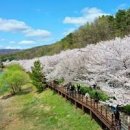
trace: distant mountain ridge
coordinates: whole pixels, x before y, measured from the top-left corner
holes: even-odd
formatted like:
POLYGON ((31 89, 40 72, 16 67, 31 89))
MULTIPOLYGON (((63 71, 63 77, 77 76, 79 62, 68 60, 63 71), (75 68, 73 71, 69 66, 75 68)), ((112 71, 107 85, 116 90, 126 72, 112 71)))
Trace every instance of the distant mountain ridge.
POLYGON ((9 54, 15 53, 20 51, 20 49, 0 49, 0 55, 9 54))

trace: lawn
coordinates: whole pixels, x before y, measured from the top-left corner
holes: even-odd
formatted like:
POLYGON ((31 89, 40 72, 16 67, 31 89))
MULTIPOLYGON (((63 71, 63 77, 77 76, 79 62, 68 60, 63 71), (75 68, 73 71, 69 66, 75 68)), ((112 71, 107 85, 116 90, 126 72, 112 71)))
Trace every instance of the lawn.
POLYGON ((81 110, 77 109, 70 103, 65 101, 65 99, 58 95, 54 93, 50 90, 48 89, 44 91, 45 92, 39 94, 34 91, 25 94, 17 95, 7 99, 0 99, 0 126, 0 130, 99 130, 101 129, 97 123, 93 120, 92 121, 89 115, 83 113, 81 110))

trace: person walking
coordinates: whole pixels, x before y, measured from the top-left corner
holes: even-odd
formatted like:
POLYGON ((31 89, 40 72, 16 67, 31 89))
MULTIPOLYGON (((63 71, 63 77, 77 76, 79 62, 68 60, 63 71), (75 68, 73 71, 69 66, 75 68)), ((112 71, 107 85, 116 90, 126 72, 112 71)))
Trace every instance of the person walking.
POLYGON ((119 105, 117 105, 114 113, 115 117, 115 120, 116 126, 118 129, 121 128, 121 122, 119 109, 119 105))
POLYGON ((79 95, 80 93, 80 84, 77 85, 77 91, 79 95))

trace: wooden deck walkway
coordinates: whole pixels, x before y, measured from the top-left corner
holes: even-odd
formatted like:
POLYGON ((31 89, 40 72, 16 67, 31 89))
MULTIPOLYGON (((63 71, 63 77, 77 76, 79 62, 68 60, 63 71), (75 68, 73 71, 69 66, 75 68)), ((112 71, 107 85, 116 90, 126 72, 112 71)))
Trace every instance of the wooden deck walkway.
POLYGON ((80 94, 73 92, 75 93, 71 93, 67 92, 66 88, 62 86, 58 87, 54 82, 50 83, 49 83, 48 87, 59 94, 60 95, 73 103, 75 106, 80 108, 85 112, 90 114, 91 118, 96 120, 102 128, 104 130, 121 130, 120 126, 116 125, 117 123, 115 122, 115 118, 113 114, 109 111, 108 111, 106 107, 101 104, 94 101, 93 99, 89 98, 86 97, 80 94))

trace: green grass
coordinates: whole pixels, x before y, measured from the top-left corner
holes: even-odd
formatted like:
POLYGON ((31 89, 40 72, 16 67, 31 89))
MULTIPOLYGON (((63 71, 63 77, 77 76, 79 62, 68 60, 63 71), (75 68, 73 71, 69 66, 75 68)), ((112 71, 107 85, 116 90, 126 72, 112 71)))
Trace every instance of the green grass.
MULTIPOLYGON (((6 86, 1 86, 0 84, 0 96, 7 92, 9 90, 7 86, 5 85, 6 86)), ((4 71, 0 71, 0 82, 1 84, 1 80, 3 72, 4 71)))
POLYGON ((68 102, 65 101, 65 99, 58 95, 54 93, 50 90, 47 90, 42 93, 39 94, 35 92, 33 92, 26 94, 17 95, 11 98, 6 100, 6 102, 5 109, 3 105, 4 115, 6 119, 8 118, 12 120, 12 122, 7 125, 6 126, 5 130, 99 130, 101 129, 95 121, 91 119, 89 115, 85 114, 80 110, 75 108, 73 105, 68 102), (8 103, 7 100, 11 100, 8 103))

